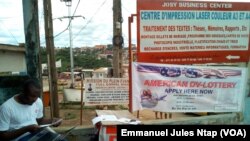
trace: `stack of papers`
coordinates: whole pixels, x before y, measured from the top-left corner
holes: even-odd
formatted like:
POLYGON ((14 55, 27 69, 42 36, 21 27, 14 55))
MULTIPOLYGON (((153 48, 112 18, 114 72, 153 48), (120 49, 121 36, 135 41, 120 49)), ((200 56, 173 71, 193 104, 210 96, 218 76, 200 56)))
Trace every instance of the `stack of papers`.
POLYGON ((96 117, 93 119, 92 120, 93 125, 94 125, 99 122, 104 121, 113 121, 120 122, 128 124, 132 124, 134 125, 139 124, 142 122, 138 120, 135 120, 127 118, 123 118, 117 119, 118 118, 114 115, 102 115, 97 117, 96 117))
POLYGON ((55 125, 62 121, 64 119, 61 119, 57 120, 57 121, 50 124, 39 125, 41 126, 38 127, 46 127, 55 125))
POLYGON ((103 115, 96 117, 93 119, 92 120, 93 125, 94 125, 99 122, 104 121, 117 121, 118 120, 116 116, 114 115, 103 115))
POLYGON ((136 125, 141 123, 141 121, 137 120, 130 119, 126 118, 122 118, 118 119, 119 122, 123 122, 124 123, 136 125))

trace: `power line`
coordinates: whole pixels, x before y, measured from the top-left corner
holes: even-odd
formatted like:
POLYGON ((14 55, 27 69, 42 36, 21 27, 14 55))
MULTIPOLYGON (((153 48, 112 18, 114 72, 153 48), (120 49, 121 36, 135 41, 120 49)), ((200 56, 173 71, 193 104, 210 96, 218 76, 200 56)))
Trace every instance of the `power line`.
POLYGON ((87 27, 89 23, 91 23, 93 18, 95 17, 93 16, 97 16, 96 15, 104 5, 107 1, 108 0, 105 0, 98 8, 95 12, 94 14, 87 22, 79 31, 73 38, 73 41, 82 31, 83 30, 87 27))
MULTIPOLYGON (((93 19, 99 11, 104 5, 107 1, 108 0, 105 0, 98 8, 90 19, 90 20, 87 21, 86 25, 83 26, 79 31, 73 38, 73 41, 82 31, 83 30, 87 27, 89 23, 91 23, 93 19)), ((67 30, 70 24, 70 23, 69 23, 67 28, 61 32, 54 36, 55 39, 57 37, 67 30)), ((80 0, 79 0, 77 6, 78 8, 79 2, 80 0)), ((74 14, 75 14, 77 7, 74 12, 74 14)), ((66 44, 63 46, 68 46, 66 44)), ((70 22, 71 22, 72 18, 71 18, 70 22)))
POLYGON ((68 31, 68 29, 71 24, 71 22, 76 12, 76 11, 78 8, 80 1, 81 0, 78 0, 78 2, 73 14, 71 17, 67 27, 61 32, 54 36, 55 39, 57 37, 66 31, 67 29, 68 31))
POLYGON ((68 27, 65 28, 67 29, 65 29, 53 37, 55 38, 62 34, 63 33, 67 30, 68 30, 68 27))
POLYGON ((1 25, 5 27, 5 28, 9 33, 13 39, 17 42, 18 45, 19 43, 10 30, 7 28, 6 27, 2 21, 0 21, 1 25))
POLYGON ((78 2, 73 14, 73 16, 74 16, 79 5, 80 1, 81 0, 78 0, 78 2))
POLYGON ((0 20, 7 20, 17 18, 15 17, 0 17, 0 20))
POLYGON ((122 8, 125 9, 128 13, 132 13, 125 7, 122 3, 122 8))
MULTIPOLYGON (((69 16, 70 20, 66 28, 62 31, 54 36, 54 39, 61 35, 63 33, 68 30, 68 29, 75 14, 77 10, 80 3, 80 0, 78 0, 78 2, 74 11, 73 16, 72 14, 71 19, 69 16)), ((42 44, 46 43, 45 42, 45 41, 41 43, 42 44)), ((55 19, 59 19, 61 18, 57 18, 55 19)), ((64 18, 65 18, 65 17, 64 16, 64 18)))

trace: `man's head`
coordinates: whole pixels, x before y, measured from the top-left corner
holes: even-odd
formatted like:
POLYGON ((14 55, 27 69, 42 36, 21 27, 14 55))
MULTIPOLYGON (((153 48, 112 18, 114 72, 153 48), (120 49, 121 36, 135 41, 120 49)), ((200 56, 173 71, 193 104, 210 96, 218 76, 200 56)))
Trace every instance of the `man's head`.
POLYGON ((22 104, 26 104, 31 105, 35 102, 40 95, 41 90, 41 86, 34 80, 30 79, 26 81, 25 82, 23 86, 23 93, 21 94, 19 99, 22 104))

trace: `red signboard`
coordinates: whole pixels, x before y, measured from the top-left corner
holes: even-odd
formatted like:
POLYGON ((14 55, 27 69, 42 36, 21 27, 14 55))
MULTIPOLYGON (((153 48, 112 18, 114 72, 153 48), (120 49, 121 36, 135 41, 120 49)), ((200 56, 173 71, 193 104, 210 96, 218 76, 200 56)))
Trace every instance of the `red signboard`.
POLYGON ((141 62, 160 63, 179 64, 211 63, 248 62, 250 53, 249 46, 250 13, 250 2, 229 2, 185 1, 148 0, 137 0, 137 6, 138 24, 137 28, 138 32, 138 61, 141 62))

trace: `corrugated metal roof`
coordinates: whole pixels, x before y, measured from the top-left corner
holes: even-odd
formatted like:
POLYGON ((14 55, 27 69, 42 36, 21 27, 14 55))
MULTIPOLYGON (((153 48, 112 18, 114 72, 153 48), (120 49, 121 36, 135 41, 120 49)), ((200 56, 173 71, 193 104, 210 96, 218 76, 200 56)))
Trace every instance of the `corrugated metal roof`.
POLYGON ((94 70, 94 72, 107 72, 108 70, 108 68, 101 67, 101 68, 94 70))
POLYGON ((5 44, 0 44, 0 50, 7 51, 20 52, 25 52, 25 48, 20 46, 5 44))

